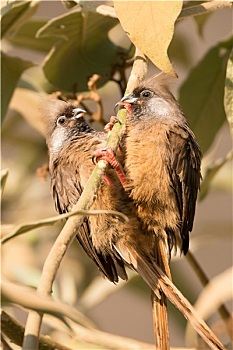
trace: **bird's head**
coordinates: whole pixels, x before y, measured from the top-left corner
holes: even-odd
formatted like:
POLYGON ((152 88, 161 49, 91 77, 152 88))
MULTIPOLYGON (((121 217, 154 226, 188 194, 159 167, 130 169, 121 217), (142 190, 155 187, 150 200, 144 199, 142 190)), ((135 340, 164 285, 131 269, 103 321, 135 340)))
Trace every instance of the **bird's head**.
POLYGON ((81 135, 85 132, 89 132, 90 128, 83 117, 86 112, 84 109, 79 108, 75 108, 70 104, 66 102, 56 99, 50 98, 46 101, 44 101, 42 108, 42 116, 47 144, 51 153, 58 153, 65 145, 81 135))
POLYGON ((176 104, 175 100, 173 96, 168 89, 168 81, 169 77, 163 73, 161 73, 148 79, 144 81, 135 88, 132 93, 126 95, 117 103, 115 107, 122 106, 127 110, 127 114, 129 118, 133 120, 138 119, 158 118, 167 117, 173 113, 174 107, 176 104))

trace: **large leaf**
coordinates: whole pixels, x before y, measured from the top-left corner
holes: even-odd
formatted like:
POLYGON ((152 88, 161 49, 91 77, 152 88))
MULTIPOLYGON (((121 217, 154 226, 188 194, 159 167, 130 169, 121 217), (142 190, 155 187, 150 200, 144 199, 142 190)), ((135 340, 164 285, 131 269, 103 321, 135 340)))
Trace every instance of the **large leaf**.
POLYGON ((34 66, 35 65, 31 62, 20 59, 22 58, 8 56, 8 55, 2 52, 1 57, 2 63, 1 61, 2 77, 2 84, 4 87, 1 92, 1 101, 2 99, 1 108, 1 112, 2 118, 5 116, 8 106, 9 103, 16 85, 17 85, 18 80, 24 70, 30 67, 34 66))
POLYGON ((174 33, 174 24, 181 11, 183 2, 181 1, 114 1, 115 10, 123 28, 136 47, 141 51, 159 68, 165 72, 174 75, 176 75, 167 54, 167 51, 174 33))
POLYGON ((233 50, 232 50, 227 64, 226 77, 225 84, 224 103, 225 110, 227 118, 229 123, 232 136, 233 136, 233 50))
POLYGON ((3 8, 1 12, 4 13, 2 17, 1 24, 1 38, 3 37, 10 36, 14 35, 21 26, 22 25, 34 14, 37 9, 39 1, 40 0, 37 0, 33 1, 16 1, 11 7, 7 6, 8 7, 3 8))
POLYGON ((127 50, 115 45, 108 37, 108 31, 118 24, 118 20, 107 16, 103 16, 97 13, 87 12, 83 13, 77 10, 65 15, 60 16, 48 22, 38 33, 38 37, 57 37, 57 43, 50 52, 45 61, 43 67, 46 78, 59 89, 69 91, 83 91, 87 89, 87 82, 89 77, 96 73, 101 75, 99 86, 101 86, 111 78, 115 67, 123 64, 123 56, 127 56, 127 50))
POLYGON ((228 40, 221 43, 210 49, 208 53, 205 56, 192 70, 186 81, 182 84, 180 91, 180 103, 201 147, 203 154, 207 151, 211 145, 216 135, 226 118, 223 103, 226 68, 227 63, 233 43, 233 37, 228 40))
POLYGON ((13 44, 30 49, 42 51, 47 52, 49 51, 56 41, 56 39, 51 37, 47 38, 36 38, 36 34, 39 29, 47 23, 47 20, 36 19, 34 20, 30 20, 25 23, 12 38, 8 38, 9 41, 13 44))

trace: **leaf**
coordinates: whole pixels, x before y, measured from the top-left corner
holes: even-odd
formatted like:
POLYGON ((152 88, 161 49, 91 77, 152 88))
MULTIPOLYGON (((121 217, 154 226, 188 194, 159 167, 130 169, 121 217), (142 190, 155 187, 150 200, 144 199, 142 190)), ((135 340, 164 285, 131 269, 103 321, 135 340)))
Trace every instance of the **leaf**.
POLYGON ((83 314, 76 309, 64 303, 58 301, 54 301, 51 297, 38 294, 34 289, 27 287, 21 286, 11 282, 2 279, 1 287, 2 301, 5 303, 11 303, 19 305, 29 309, 35 310, 41 312, 47 313, 57 317, 67 324, 63 317, 65 316, 76 322, 86 326, 87 327, 94 327, 93 323, 83 314))
POLYGON ((204 57, 192 70, 186 81, 183 84, 180 89, 180 96, 179 101, 194 133, 195 134, 200 145, 203 153, 207 151, 211 145, 216 135, 226 118, 223 103, 226 68, 227 62, 233 42, 232 36, 231 38, 218 44, 209 50, 209 51, 204 57))
POLYGON ((205 175, 201 184, 201 187, 199 195, 199 199, 200 201, 204 199, 208 193, 213 179, 218 172, 227 162, 233 158, 233 153, 231 150, 225 157, 221 158, 214 162, 214 164, 213 164, 206 169, 206 171, 205 175))
POLYGON ((45 25, 46 25, 47 21, 45 20, 41 20, 38 19, 34 20, 30 20, 23 24, 16 34, 11 38, 8 38, 8 41, 15 45, 17 45, 26 48, 40 51, 44 52, 48 52, 54 44, 56 41, 56 39, 51 37, 52 38, 36 38, 36 34, 39 29, 45 25))
POLYGON ((19 225, 14 231, 2 238, 1 243, 3 244, 10 240, 11 239, 16 237, 19 235, 23 234, 32 230, 38 228, 45 226, 52 225, 57 222, 68 218, 71 216, 78 215, 76 216, 83 215, 96 215, 105 214, 114 215, 119 217, 125 221, 128 221, 128 218, 123 214, 119 212, 111 210, 77 210, 79 211, 74 211, 69 213, 63 214, 48 218, 37 221, 32 222, 19 225))
POLYGON ((18 80, 21 75, 23 71, 35 65, 32 62, 26 61, 20 58, 16 57, 12 57, 3 52, 2 51, 1 57, 2 63, 1 61, 2 69, 2 81, 5 81, 5 85, 3 90, 2 88, 2 97, 1 95, 2 100, 1 109, 2 119, 3 119, 7 111, 8 105, 12 96, 14 90, 17 84, 18 80))
POLYGON ((230 126, 230 130, 233 137, 233 50, 232 50, 227 64, 226 77, 225 83, 224 100, 224 104, 226 115, 227 118, 230 126))
POLYGON ((179 15, 182 8, 182 1, 114 1, 114 7, 121 24, 123 28, 135 46, 153 62, 158 68, 167 73, 176 76, 176 74, 171 64, 167 54, 167 51, 174 33, 174 25, 176 20, 179 15))
POLYGON ((19 1, 21 2, 16 1, 10 8, 7 12, 6 10, 3 16, 2 15, 1 28, 1 38, 11 36, 15 34, 22 24, 24 24, 36 11, 40 0, 35 0, 33 1, 19 1))
POLYGON ((118 24, 118 20, 107 16, 103 16, 99 14, 90 12, 81 12, 77 10, 50 20, 47 25, 40 29, 38 33, 38 38, 47 37, 56 37, 57 41, 56 45, 54 46, 45 60, 43 66, 44 73, 49 82, 61 90, 76 92, 87 90, 87 79, 95 73, 101 75, 102 79, 100 79, 99 86, 103 85, 111 78, 114 73, 114 67, 123 65, 124 60, 127 56, 127 50, 114 44, 108 37, 108 31, 118 24))

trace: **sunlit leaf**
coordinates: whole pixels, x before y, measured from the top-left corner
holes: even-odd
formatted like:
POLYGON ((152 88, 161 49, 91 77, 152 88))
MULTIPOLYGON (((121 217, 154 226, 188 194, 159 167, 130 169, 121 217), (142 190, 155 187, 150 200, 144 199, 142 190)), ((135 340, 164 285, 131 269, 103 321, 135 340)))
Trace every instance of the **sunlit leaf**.
POLYGON ((232 50, 227 64, 226 77, 225 84, 224 103, 225 110, 226 114, 230 127, 230 129, 233 137, 233 50, 232 50))
POLYGON ((9 11, 6 11, 2 17, 1 26, 1 38, 3 37, 10 36, 14 35, 21 26, 22 25, 36 12, 40 0, 37 0, 33 1, 18 1, 16 2, 11 6, 9 11))
POLYGON ((114 7, 123 28, 136 47, 142 52, 159 68, 165 72, 175 76, 175 73, 167 54, 167 51, 174 33, 174 24, 181 11, 183 2, 181 1, 114 1, 114 7))
POLYGON ((2 89, 1 96, 2 101, 1 105, 1 109, 2 121, 5 115, 11 98, 14 90, 17 84, 19 78, 24 70, 33 66, 35 65, 31 62, 23 60, 20 58, 16 57, 12 57, 2 52, 1 56, 2 80, 4 83, 4 89, 2 89))
POLYGON ((44 73, 49 82, 61 90, 76 92, 87 90, 87 79, 95 73, 99 74, 101 78, 99 82, 99 86, 103 85, 113 76, 115 67, 123 65, 124 59, 127 55, 127 50, 114 44, 108 37, 109 31, 119 23, 117 19, 91 12, 81 12, 77 10, 51 20, 44 27, 39 30, 38 35, 39 38, 50 37, 57 38, 57 43, 50 52, 43 64, 44 73))
POLYGON ((227 63, 233 43, 233 38, 219 43, 215 47, 211 48, 205 56, 192 70, 186 81, 182 84, 180 91, 180 103, 201 147, 203 154, 207 151, 211 145, 216 135, 226 118, 223 102, 226 68, 227 63))
POLYGON ((25 233, 37 228, 45 226, 52 225, 57 222, 66 219, 71 216, 77 215, 94 215, 107 214, 117 216, 124 220, 124 221, 128 221, 128 218, 123 214, 119 212, 112 210, 78 210, 80 211, 75 211, 68 213, 59 215, 45 219, 23 224, 18 226, 15 230, 6 236, 1 240, 2 244, 17 236, 25 233))

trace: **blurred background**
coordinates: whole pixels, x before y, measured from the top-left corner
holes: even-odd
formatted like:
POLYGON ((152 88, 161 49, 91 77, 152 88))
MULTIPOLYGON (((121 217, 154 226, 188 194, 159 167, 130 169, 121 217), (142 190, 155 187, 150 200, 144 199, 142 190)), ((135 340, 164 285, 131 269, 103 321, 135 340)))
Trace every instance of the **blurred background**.
MULTIPOLYGON (((27 81, 28 76, 34 77, 38 74, 38 82, 43 79, 34 67, 22 73, 21 82, 15 90, 2 126, 2 169, 8 169, 9 173, 5 186, 2 205, 2 235, 10 233, 16 225, 56 215, 50 192, 49 177, 45 183, 37 175, 37 169, 48 161, 47 150, 44 138, 41 132, 38 114, 39 93, 26 88, 22 81, 27 81)), ((153 335, 150 296, 150 290, 139 276, 129 271, 129 282, 123 282, 116 286, 111 284, 100 277, 94 264, 88 259, 75 240, 65 257, 59 270, 54 289, 54 296, 79 308, 103 331, 131 338, 148 343, 154 343, 153 335)), ((191 235, 191 244, 190 249, 210 280, 223 275, 232 265, 232 160, 225 162, 211 182, 208 195, 198 203, 193 231, 191 235)), ((174 38, 168 53, 179 76, 173 87, 174 93, 179 98, 179 89, 191 71, 210 49, 220 41, 227 39, 232 31, 232 9, 223 9, 209 15, 202 27, 191 17, 177 23, 174 38)), ((4 277, 17 283, 36 287, 39 281, 43 264, 50 249, 63 224, 57 225, 36 229, 7 242, 2 249, 2 273, 4 277)), ((203 288, 195 273, 185 257, 177 255, 172 260, 171 266, 174 283, 193 304, 197 301, 203 288)), ((232 304, 224 284, 219 283, 212 296, 211 292, 201 305, 200 313, 205 314, 205 306, 210 305, 211 313, 206 315, 209 324, 230 349, 229 340, 224 329, 223 323, 217 312, 216 290, 219 298, 223 300, 228 310, 232 313, 232 304)), ((224 159, 233 146, 228 123, 225 120, 203 160, 203 172, 218 160, 224 159)), ((185 339, 186 323, 182 315, 169 304, 170 333, 172 346, 192 345, 196 335, 191 331, 185 339)), ((121 96, 119 88, 115 82, 108 82, 98 90, 103 103, 104 119, 107 123, 110 116, 114 113, 113 108, 121 96)), ((5 41, 2 46, 10 56, 18 56, 40 67, 48 52, 30 50, 5 41)), ((36 12, 32 18, 43 19, 52 19, 68 11, 60 1, 41 1, 36 12)), ((52 326, 48 319, 44 327, 44 332, 49 334, 59 341, 64 341, 68 347, 70 340, 52 326)), ((129 47, 129 42, 119 24, 111 33, 112 37, 125 47, 129 47)), ((24 324, 27 314, 18 308, 12 308, 8 306, 6 310, 24 324)), ((96 110, 96 104, 90 100, 86 105, 92 110, 96 110)), ((98 348, 93 345, 81 344, 79 349, 98 348)), ((101 130, 102 126, 95 121, 92 126, 101 130)), ((148 74, 153 74, 156 70, 151 64, 148 74)), ((2 90, 7 85, 9 81, 2 81, 2 90)), ((127 77, 130 72, 130 67, 126 72, 127 77)))

